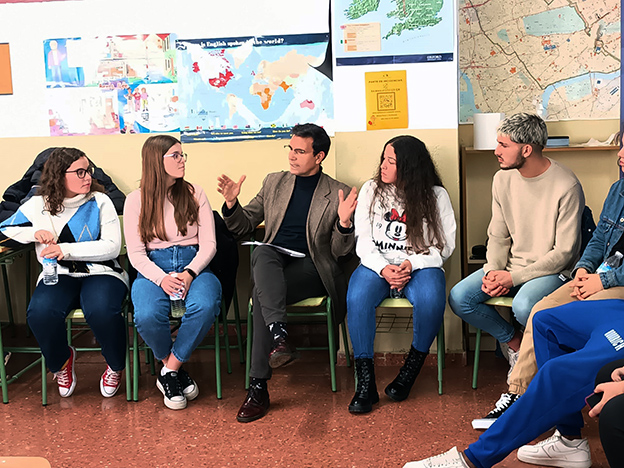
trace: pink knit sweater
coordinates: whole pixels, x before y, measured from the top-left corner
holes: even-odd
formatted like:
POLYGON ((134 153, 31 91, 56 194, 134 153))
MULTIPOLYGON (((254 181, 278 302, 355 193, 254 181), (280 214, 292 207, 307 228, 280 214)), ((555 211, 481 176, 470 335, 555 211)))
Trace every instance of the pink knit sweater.
POLYGON ((170 201, 166 200, 164 206, 164 218, 167 241, 163 241, 157 238, 146 244, 141 241, 138 226, 141 204, 141 198, 140 189, 134 191, 127 196, 124 208, 124 233, 129 257, 132 264, 142 275, 158 285, 167 274, 147 257, 147 251, 166 248, 176 245, 181 246, 198 245, 199 249, 195 257, 187 267, 198 274, 209 264, 216 252, 216 241, 214 219, 211 207, 204 191, 200 186, 194 184, 196 198, 199 204, 199 225, 188 225, 186 235, 182 236, 178 230, 174 218, 174 208, 170 201))

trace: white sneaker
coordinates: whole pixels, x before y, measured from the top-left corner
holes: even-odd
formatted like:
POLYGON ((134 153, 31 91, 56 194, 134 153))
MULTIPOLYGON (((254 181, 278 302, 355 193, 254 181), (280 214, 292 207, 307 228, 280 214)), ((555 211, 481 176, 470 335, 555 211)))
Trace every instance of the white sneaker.
POLYGON ((584 438, 580 439, 569 440, 561 436, 557 429, 552 436, 545 440, 534 445, 525 445, 518 449, 517 456, 519 460, 527 463, 539 465, 566 468, 589 468, 592 464, 588 440, 584 438))
POLYGON ((468 466, 465 462, 462 456, 458 451, 456 447, 453 447, 452 449, 445 453, 419 461, 406 463, 403 468, 468 468, 468 466))
POLYGON ((512 393, 503 393, 495 404, 495 408, 489 412, 485 418, 479 419, 474 419, 472 422, 473 429, 487 429, 516 401, 520 398, 520 395, 512 393))
POLYGON ((507 376, 507 384, 509 385, 510 381, 510 377, 513 370, 518 360, 519 355, 519 351, 514 351, 509 347, 507 343, 500 342, 501 351, 505 356, 509 363, 510 367, 507 376))

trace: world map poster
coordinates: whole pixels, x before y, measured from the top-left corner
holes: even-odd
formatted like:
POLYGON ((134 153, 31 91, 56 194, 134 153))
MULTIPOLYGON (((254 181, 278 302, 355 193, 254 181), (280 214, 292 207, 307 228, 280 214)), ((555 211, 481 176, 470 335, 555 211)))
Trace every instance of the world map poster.
POLYGON ((333 125, 333 105, 332 82, 328 77, 317 69, 325 60, 330 34, 318 34, 244 37, 211 39, 180 39, 176 40, 178 81, 180 130, 182 142, 215 141, 250 139, 289 138, 292 125, 309 122, 322 126, 331 134, 333 125))

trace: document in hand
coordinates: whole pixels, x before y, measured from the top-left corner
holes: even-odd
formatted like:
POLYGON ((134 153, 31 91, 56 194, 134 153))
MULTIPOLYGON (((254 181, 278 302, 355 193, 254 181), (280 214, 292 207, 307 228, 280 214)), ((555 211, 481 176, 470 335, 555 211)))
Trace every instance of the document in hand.
POLYGON ((247 241, 240 244, 243 245, 264 246, 268 246, 273 248, 284 254, 297 258, 304 258, 306 254, 299 252, 272 244, 255 241, 247 241))

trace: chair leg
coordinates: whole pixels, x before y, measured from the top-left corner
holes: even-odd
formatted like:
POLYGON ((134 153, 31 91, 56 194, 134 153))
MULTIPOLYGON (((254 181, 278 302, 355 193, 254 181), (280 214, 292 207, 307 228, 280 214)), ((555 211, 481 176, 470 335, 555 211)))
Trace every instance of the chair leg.
POLYGON ((336 352, 336 347, 334 334, 333 327, 333 318, 331 312, 331 300, 329 295, 326 300, 326 313, 328 330, 329 350, 330 369, 331 383, 331 387, 333 392, 337 392, 336 377, 336 364, 335 360, 336 352))
POLYGON ((153 353, 153 351, 148 347, 147 346, 146 353, 146 359, 149 364, 150 368, 150 371, 152 376, 156 375, 155 360, 153 353))
POLYGON ((2 334, 0 329, 0 383, 2 391, 2 399, 5 404, 9 402, 8 395, 8 385, 5 365, 4 362, 4 350, 2 340, 2 334))
POLYGON ((475 348, 474 362, 473 367, 473 375, 472 388, 475 389, 477 388, 478 371, 480 354, 481 340, 482 329, 477 329, 475 348))
POLYGON ((67 342, 70 347, 72 344, 72 319, 68 318, 67 320, 66 318, 66 326, 67 342))
POLYGON ((138 401, 138 386, 139 380, 140 360, 138 342, 138 332, 135 325, 133 325, 133 366, 132 370, 133 376, 132 380, 133 392, 133 399, 135 402, 138 401))
POLYGON ((345 347, 345 355, 347 367, 351 367, 351 364, 350 351, 347 333, 346 325, 346 321, 343 321, 343 322, 340 326, 342 333, 343 342, 345 347))
POLYGON ((445 341, 444 322, 442 322, 438 335, 437 340, 437 351, 438 371, 439 395, 442 395, 443 391, 443 369, 445 365, 445 341))
POLYGON ((250 375, 249 377, 251 359, 252 343, 252 331, 253 326, 252 311, 252 304, 250 300, 248 307, 247 324, 247 333, 246 352, 245 375, 245 389, 248 390, 250 382, 250 375))
POLYGON ((235 325, 236 329, 237 339, 239 354, 239 358, 241 365, 245 360, 245 354, 243 351, 243 344, 241 323, 239 306, 237 292, 236 287, 234 290, 233 300, 232 298, 233 303, 235 318, 235 325))
POLYGON ((221 375, 220 349, 219 315, 215 319, 215 360, 216 382, 216 388, 217 398, 220 399, 222 398, 221 375))
POLYGON ((41 360, 42 382, 42 405, 45 406, 47 405, 47 374, 46 361, 42 353, 41 360))
POLYGON ((129 339, 128 328, 129 327, 127 309, 124 314, 125 316, 125 328, 126 350, 125 368, 126 384, 126 393, 127 401, 132 401, 132 375, 130 355, 129 339))
MULTIPOLYGON (((224 303, 222 301, 221 308, 221 314, 223 322, 223 328, 226 357, 227 370, 228 374, 232 374, 231 356, 229 338, 228 330, 227 313, 224 303)), ((219 334, 219 329, 217 326, 215 329, 215 334, 219 334)))
POLYGON ((8 273, 6 264, 2 263, 3 282, 5 293, 5 297, 10 328, 11 328, 12 332, 12 336, 15 336, 15 329, 13 313, 12 309, 12 305, 8 280, 8 273))

